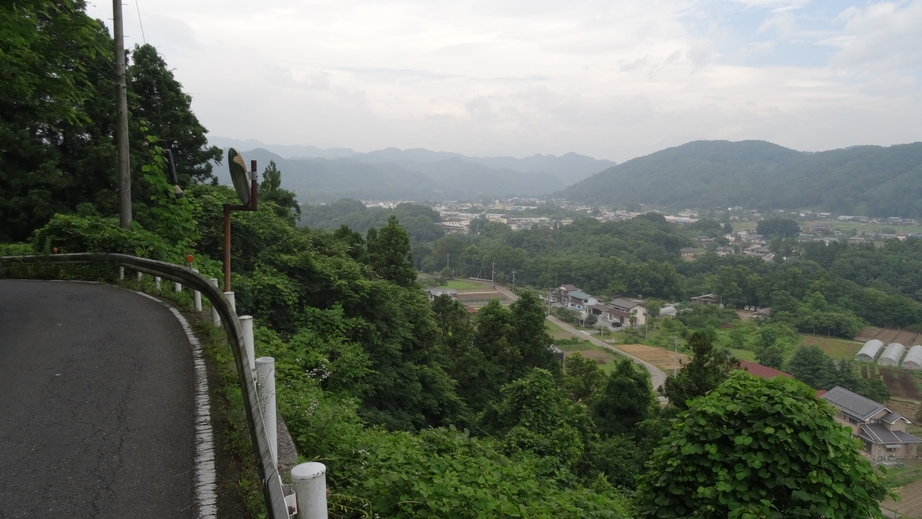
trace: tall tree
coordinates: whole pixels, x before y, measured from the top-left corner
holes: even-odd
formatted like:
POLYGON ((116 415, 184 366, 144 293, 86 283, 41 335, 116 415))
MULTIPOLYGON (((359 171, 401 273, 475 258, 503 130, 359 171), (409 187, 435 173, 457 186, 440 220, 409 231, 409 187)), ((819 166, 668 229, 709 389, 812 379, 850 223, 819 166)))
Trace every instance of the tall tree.
POLYGON ((81 203, 93 203, 89 211, 114 209, 115 154, 111 139, 114 122, 111 41, 103 25, 85 15, 83 2, 76 0, 25 0, 0 4, 0 149, 0 240, 25 240, 33 230, 45 224, 56 213, 70 213, 81 203))
POLYGON ((148 130, 146 134, 154 136, 163 148, 172 150, 180 183, 184 185, 189 183, 191 179, 201 181, 213 179, 211 161, 221 162, 222 150, 215 146, 208 146, 206 137, 207 131, 191 110, 191 96, 185 93, 164 60, 153 46, 145 44, 135 47, 131 55, 131 64, 128 68, 129 86, 129 109, 132 119, 134 149, 148 142, 140 133, 140 121, 146 122, 148 130))
POLYGON ((301 217, 301 210, 300 205, 297 201, 295 192, 281 188, 281 172, 277 167, 274 161, 270 161, 269 165, 263 170, 263 179, 259 186, 259 203, 267 202, 275 205, 277 215, 289 221, 292 225, 301 217))
POLYGON ((879 502, 887 492, 877 472, 862 456, 848 429, 836 424, 832 407, 817 400, 812 389, 797 381, 780 377, 770 380, 757 378, 736 370, 724 383, 679 415, 670 434, 655 451, 646 474, 639 481, 637 510, 642 518, 756 518, 819 517, 830 519, 882 518, 879 502))
POLYGON ((630 359, 621 359, 615 369, 608 377, 600 395, 592 404, 593 416, 601 434, 605 437, 632 433, 636 425, 649 417, 650 409, 653 399, 649 377, 647 373, 636 368, 630 359))
POLYGON ((367 234, 366 243, 369 264, 381 277, 404 287, 409 287, 415 282, 417 273, 413 266, 410 243, 408 235, 398 222, 393 214, 389 219, 387 224, 379 230, 370 229, 367 234))
POLYGON ((714 335, 710 332, 704 331, 695 331, 688 340, 687 345, 693 352, 693 360, 683 367, 676 377, 671 377, 666 380, 664 392, 672 404, 681 409, 686 409, 690 400, 706 394, 715 388, 726 379, 729 371, 739 366, 739 362, 713 346, 714 335))

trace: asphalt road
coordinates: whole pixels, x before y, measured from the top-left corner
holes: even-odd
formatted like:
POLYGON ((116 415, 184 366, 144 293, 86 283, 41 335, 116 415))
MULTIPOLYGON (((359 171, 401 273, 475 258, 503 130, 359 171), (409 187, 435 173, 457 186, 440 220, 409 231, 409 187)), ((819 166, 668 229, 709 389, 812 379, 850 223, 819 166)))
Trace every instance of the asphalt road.
POLYGON ((110 286, 84 283, 0 280, 0 519, 45 517, 144 518, 180 518, 193 516, 194 394, 193 358, 188 339, 174 316, 163 305, 132 292, 110 286))

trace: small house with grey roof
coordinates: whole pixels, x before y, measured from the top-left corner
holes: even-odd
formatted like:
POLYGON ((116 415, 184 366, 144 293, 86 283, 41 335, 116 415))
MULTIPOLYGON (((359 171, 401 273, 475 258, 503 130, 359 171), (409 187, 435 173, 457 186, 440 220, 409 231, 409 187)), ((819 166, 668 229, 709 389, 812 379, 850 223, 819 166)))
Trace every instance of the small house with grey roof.
POLYGON ((837 410, 836 421, 852 429, 852 434, 864 443, 866 452, 870 457, 878 459, 893 458, 916 458, 918 445, 922 440, 906 432, 906 425, 911 423, 907 418, 881 404, 839 386, 835 386, 819 398, 825 400, 837 410))

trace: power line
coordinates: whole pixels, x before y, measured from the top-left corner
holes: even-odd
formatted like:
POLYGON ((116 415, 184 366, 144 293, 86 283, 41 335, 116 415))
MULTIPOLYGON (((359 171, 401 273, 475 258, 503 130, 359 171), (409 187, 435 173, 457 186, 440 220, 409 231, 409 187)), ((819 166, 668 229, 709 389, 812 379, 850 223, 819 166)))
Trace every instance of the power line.
POLYGON ((138 16, 140 28, 142 33, 142 39, 144 43, 145 45, 146 43, 146 37, 144 31, 143 24, 139 7, 138 0, 135 0, 136 8, 138 16))

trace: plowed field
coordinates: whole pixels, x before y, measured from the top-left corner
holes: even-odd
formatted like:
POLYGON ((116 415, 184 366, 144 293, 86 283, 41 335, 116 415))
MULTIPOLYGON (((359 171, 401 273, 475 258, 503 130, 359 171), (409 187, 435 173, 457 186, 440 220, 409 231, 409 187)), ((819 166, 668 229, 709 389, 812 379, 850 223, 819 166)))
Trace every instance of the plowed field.
POLYGON ((890 368, 871 365, 861 365, 861 374, 862 378, 881 378, 890 393, 893 397, 918 401, 922 400, 922 391, 920 391, 919 382, 914 376, 913 372, 897 368, 890 368))
MULTIPOLYGON (((650 363, 664 371, 672 370, 674 366, 674 360, 675 356, 673 351, 639 344, 621 345, 615 345, 616 348, 626 352, 650 363)), ((691 357, 680 353, 678 356, 678 366, 679 368, 691 361, 691 357)))

